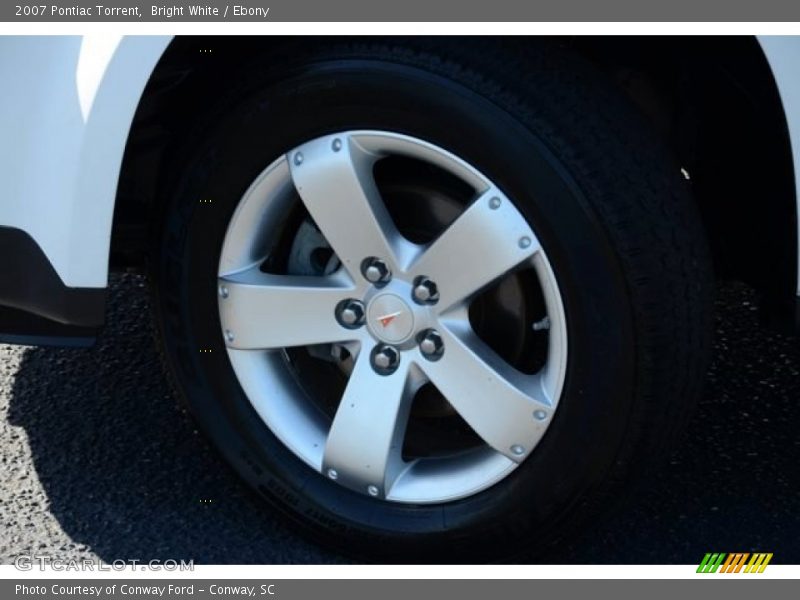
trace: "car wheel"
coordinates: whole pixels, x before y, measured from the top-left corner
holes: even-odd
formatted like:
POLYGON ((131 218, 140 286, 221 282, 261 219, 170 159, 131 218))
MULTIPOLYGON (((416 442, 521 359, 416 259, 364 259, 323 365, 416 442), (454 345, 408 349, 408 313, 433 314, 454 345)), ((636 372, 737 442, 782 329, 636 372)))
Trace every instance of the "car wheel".
POLYGON ((496 41, 404 40, 393 42, 314 42, 281 65, 251 64, 186 141, 165 198, 152 264, 157 317, 165 356, 177 386, 201 424, 237 471, 263 498, 316 539, 370 560, 411 561, 503 560, 523 549, 540 550, 604 506, 626 480, 668 448, 698 393, 708 348, 711 273, 701 225, 678 167, 642 118, 603 76, 565 51, 540 42, 512 47, 496 41))

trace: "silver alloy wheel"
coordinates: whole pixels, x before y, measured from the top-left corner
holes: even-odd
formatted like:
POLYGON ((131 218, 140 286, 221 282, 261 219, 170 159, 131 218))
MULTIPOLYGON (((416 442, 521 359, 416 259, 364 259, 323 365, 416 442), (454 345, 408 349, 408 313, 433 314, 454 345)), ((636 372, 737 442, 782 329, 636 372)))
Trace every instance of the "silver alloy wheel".
MULTIPOLYGON (((327 478, 368 496, 404 503, 440 503, 470 496, 502 480, 533 452, 555 414, 565 376, 567 351, 565 314, 554 274, 532 228, 508 198, 479 171, 448 152, 422 140, 384 131, 349 131, 314 139, 290 151, 265 169, 243 196, 228 227, 219 264, 219 306, 223 336, 234 372, 255 409, 274 434, 300 459, 327 478), (545 301, 548 334, 546 363, 536 374, 524 374, 505 362, 474 333, 467 309, 477 293, 516 269, 533 268, 545 301), (399 234, 373 179, 373 164, 382 157, 398 155, 428 162, 473 187, 476 198, 433 243, 418 246, 399 234), (482 447, 452 456, 406 460, 402 456, 403 439, 414 393, 431 382, 484 443, 482 447), (275 234, 297 194, 342 265, 324 277, 268 274, 261 269, 275 234), (312 406, 287 367, 285 348, 337 343, 355 358, 347 385, 331 422, 312 406), (356 316, 341 313, 343 307, 356 308, 356 316)), ((542 320, 527 327, 543 328, 542 320)))

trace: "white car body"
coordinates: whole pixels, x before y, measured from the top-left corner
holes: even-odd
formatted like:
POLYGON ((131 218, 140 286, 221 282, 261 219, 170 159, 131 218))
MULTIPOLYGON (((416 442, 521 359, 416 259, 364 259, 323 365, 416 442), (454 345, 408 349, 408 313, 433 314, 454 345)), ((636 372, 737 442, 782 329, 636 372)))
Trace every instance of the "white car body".
MULTIPOLYGON (((110 36, 60 37, 0 37, 0 77, 4 92, 0 97, 0 224, 27 232, 47 257, 64 286, 71 288, 105 288, 108 282, 110 245, 117 187, 129 130, 147 81, 173 38, 169 36, 116 37, 110 36)), ((800 214, 800 125, 800 37, 760 37, 759 41, 770 66, 782 100, 792 149, 799 210, 800 214)), ((800 272, 795 285, 800 297, 800 272)))
POLYGON ((66 286, 103 288, 107 285, 109 246, 118 178, 130 126, 140 98, 149 77, 172 37, 43 37, 26 36, 22 37, 0 37, 0 78, 5 92, 0 96, 0 176, 0 224, 25 230, 39 244, 66 286))

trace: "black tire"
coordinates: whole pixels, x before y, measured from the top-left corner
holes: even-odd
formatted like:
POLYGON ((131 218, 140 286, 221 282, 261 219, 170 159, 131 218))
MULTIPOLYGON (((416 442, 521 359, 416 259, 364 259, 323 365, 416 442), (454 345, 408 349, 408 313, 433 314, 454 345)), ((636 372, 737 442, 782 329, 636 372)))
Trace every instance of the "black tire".
POLYGON ((709 346, 712 276, 701 222, 677 165, 645 121, 608 80, 568 52, 540 42, 515 43, 513 49, 495 40, 406 40, 316 43, 291 49, 288 62, 243 70, 229 95, 195 128, 199 133, 181 150, 181 173, 164 195, 164 215, 152 260, 156 312, 164 353, 178 388, 198 420, 239 474, 267 501, 315 539, 370 561, 505 560, 521 548, 541 548, 596 512, 622 485, 669 447, 699 393, 709 346), (423 138, 469 161, 500 186, 535 227, 556 273, 566 310, 570 347, 566 384, 554 421, 534 453, 507 478, 477 495, 443 505, 419 506, 384 503, 349 491, 313 472, 275 438, 250 406, 229 364, 220 332, 215 273, 225 229, 240 197, 265 166, 294 146, 321 135, 347 129, 384 129, 423 138), (214 198, 211 207, 199 205, 198 198, 214 198))

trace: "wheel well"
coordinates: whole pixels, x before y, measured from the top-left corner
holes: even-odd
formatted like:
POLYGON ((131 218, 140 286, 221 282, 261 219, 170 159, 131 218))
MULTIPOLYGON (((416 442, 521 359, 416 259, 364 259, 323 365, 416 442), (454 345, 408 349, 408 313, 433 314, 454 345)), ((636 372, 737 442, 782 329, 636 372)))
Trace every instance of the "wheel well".
MULTIPOLYGON (((788 132, 780 98, 768 64, 755 37, 570 37, 551 40, 574 50, 605 72, 635 103, 674 152, 692 186, 713 252, 717 277, 745 280, 761 291, 765 316, 779 320, 794 310, 797 264, 796 213, 794 176, 788 132)), ((256 56, 280 63, 304 38, 266 37, 176 37, 154 71, 142 97, 129 136, 120 177, 115 214, 111 256, 112 268, 143 267, 151 226, 158 211, 159 194, 179 160, 174 149, 202 113, 215 104, 241 68, 256 56)), ((531 39, 524 38, 497 38, 494 43, 525 47, 531 39)))
POLYGON ((761 291, 762 316, 777 326, 794 319, 797 264, 796 213, 794 170, 786 119, 771 69, 755 37, 589 37, 569 39, 570 44, 614 79, 648 117, 675 154, 691 183, 713 252, 716 273, 719 278, 743 280, 761 291))

